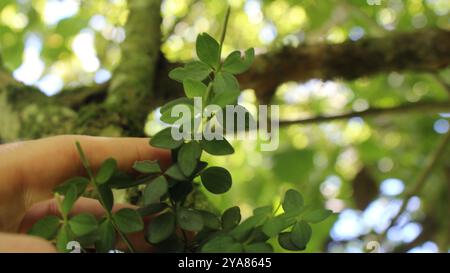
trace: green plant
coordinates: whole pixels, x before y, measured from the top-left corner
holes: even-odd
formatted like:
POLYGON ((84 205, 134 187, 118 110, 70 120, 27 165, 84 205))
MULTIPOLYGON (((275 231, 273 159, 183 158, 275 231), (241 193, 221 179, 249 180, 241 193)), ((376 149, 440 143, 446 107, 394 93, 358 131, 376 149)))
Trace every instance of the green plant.
MULTIPOLYGON (((188 63, 182 68, 177 68, 170 72, 169 76, 183 84, 186 97, 177 99, 161 107, 161 120, 171 125, 154 136, 150 142, 152 146, 171 150, 173 162, 169 169, 163 170, 157 161, 145 161, 135 162, 133 168, 142 175, 135 178, 118 170, 114 158, 105 160, 98 171, 94 174, 80 144, 76 143, 81 160, 88 174, 88 178, 82 177, 71 178, 54 190, 61 217, 49 216, 38 221, 28 233, 54 241, 59 250, 66 251, 68 242, 77 240, 83 248, 95 247, 97 252, 106 252, 115 248, 116 240, 116 231, 126 244, 130 253, 135 251, 126 234, 144 230, 143 216, 154 216, 145 233, 145 240, 162 251, 179 252, 270 252, 274 250, 267 240, 276 237, 283 248, 294 251, 304 250, 311 237, 312 231, 310 224, 320 222, 330 215, 331 211, 323 209, 313 209, 305 205, 301 194, 294 190, 288 190, 281 205, 275 210, 270 206, 255 208, 253 215, 241 222, 241 215, 239 207, 232 207, 220 214, 201 208, 193 196, 198 192, 201 185, 208 191, 214 194, 222 194, 228 191, 232 185, 231 173, 224 168, 216 166, 209 167, 201 158, 203 152, 219 156, 232 154, 234 150, 231 144, 225 139, 177 140, 172 137, 171 131, 173 126, 196 123, 194 119, 184 120, 182 124, 177 124, 178 117, 174 118, 171 114, 173 107, 180 105, 195 109, 193 97, 200 97, 205 105, 218 105, 222 108, 228 105, 237 105, 237 99, 240 93, 239 85, 234 75, 241 73, 249 68, 254 58, 254 49, 247 50, 243 59, 239 51, 233 51, 222 63, 220 58, 229 14, 228 9, 220 43, 204 32, 197 37, 196 49, 199 60, 188 63), (105 216, 99 220, 89 214, 80 214, 69 218, 69 213, 76 200, 85 193, 97 198, 105 210, 105 216), (135 189, 142 190, 138 202, 141 207, 137 210, 126 208, 113 213, 112 209, 114 201, 113 189, 135 189), (285 212, 278 213, 280 206, 285 212)), ((202 132, 203 127, 211 126, 213 118, 200 116, 194 130, 202 132)), ((216 125, 226 127, 224 123, 216 125)))

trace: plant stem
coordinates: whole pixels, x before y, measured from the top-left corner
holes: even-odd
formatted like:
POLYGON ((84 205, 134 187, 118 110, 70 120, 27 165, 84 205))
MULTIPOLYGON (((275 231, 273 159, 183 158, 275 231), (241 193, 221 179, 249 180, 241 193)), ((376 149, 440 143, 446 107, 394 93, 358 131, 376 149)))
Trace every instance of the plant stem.
POLYGON ((230 6, 228 6, 226 12, 224 20, 223 28, 222 29, 220 41, 219 46, 219 57, 218 55, 219 61, 219 65, 214 73, 214 77, 213 78, 208 85, 205 94, 204 99, 204 103, 208 105, 213 86, 213 82, 215 78, 217 73, 220 72, 222 65, 221 59, 221 55, 223 47, 223 45, 226 35, 227 27, 230 15, 231 10, 230 6))
MULTIPOLYGON (((184 230, 180 227, 181 232, 183 237, 184 247, 184 251, 186 252, 189 248, 189 244, 187 235, 185 230, 184 230)), ((176 201, 171 200, 170 201, 172 205, 172 209, 174 214, 177 215, 178 208, 180 207, 180 204, 175 202, 176 201)))
POLYGON ((107 219, 110 221, 116 231, 122 239, 126 245, 130 252, 134 253, 135 249, 125 234, 119 229, 117 224, 114 219, 112 214, 111 211, 106 208, 105 202, 101 194, 100 193, 98 185, 89 162, 82 148, 80 143, 76 140, 76 146, 80 156, 81 161, 87 172, 93 185, 96 192, 98 193, 99 201, 104 209, 106 214, 107 219))
POLYGON ((67 214, 64 213, 62 209, 61 195, 57 193, 55 193, 54 198, 55 196, 55 200, 58 210, 62 216, 64 225, 65 224, 69 223, 68 222, 67 214))
POLYGON ((274 217, 280 208, 281 208, 282 204, 281 202, 280 202, 274 211, 273 213, 274 217))
POLYGON ((230 19, 230 15, 231 9, 229 5, 225 14, 225 18, 223 23, 222 34, 220 35, 219 52, 219 66, 217 69, 219 72, 222 67, 221 57, 222 55, 223 42, 225 41, 225 37, 227 33, 228 21, 229 17, 230 19))

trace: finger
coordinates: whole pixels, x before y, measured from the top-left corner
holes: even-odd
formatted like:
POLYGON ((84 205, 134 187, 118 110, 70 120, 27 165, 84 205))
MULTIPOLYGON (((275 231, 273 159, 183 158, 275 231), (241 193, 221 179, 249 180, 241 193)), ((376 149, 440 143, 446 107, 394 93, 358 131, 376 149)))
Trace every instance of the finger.
POLYGON ((0 180, 0 230, 14 230, 27 209, 34 203, 50 198, 52 189, 58 184, 75 175, 84 175, 85 173, 75 146, 76 141, 80 142, 94 170, 100 166, 103 160, 112 157, 116 159, 121 170, 130 171, 135 160, 159 160, 164 168, 170 161, 170 154, 165 150, 157 149, 150 146, 147 138, 113 138, 67 135, 47 138, 38 140, 9 144, 0 146, 0 173, 2 173, 0 180))
POLYGON ((38 237, 25 235, 12 234, 4 233, 0 233, 0 253, 55 253, 56 251, 55 247, 49 242, 42 239, 38 237))

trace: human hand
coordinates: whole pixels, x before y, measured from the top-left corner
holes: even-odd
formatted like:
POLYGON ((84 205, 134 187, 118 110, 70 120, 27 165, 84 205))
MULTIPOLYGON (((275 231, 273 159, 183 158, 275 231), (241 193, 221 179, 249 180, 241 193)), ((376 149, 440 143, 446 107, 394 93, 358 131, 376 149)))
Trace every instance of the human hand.
MULTIPOLYGON (((134 162, 140 160, 159 160, 164 167, 170 163, 170 155, 167 151, 150 147, 146 138, 113 138, 67 135, 36 140, 0 145, 0 252, 56 252, 52 244, 40 238, 23 234, 38 220, 47 215, 59 215, 56 204, 52 198, 52 191, 55 186, 73 176, 86 175, 75 146, 75 141, 79 140, 95 172, 104 159, 111 157, 117 160, 118 168, 124 171, 131 171, 134 162)), ((70 214, 89 212, 99 217, 103 216, 104 210, 96 199, 80 198, 75 204, 70 214)), ((129 236, 138 249, 144 247, 141 236, 129 236)), ((115 205, 114 211, 127 205, 115 205)))

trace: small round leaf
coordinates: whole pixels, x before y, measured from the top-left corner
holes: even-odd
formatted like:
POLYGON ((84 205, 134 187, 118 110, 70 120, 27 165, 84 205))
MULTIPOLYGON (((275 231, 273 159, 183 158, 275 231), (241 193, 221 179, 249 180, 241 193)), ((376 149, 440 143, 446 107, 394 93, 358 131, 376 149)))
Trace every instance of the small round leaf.
POLYGON ((77 189, 75 185, 70 185, 70 186, 66 192, 62 202, 61 209, 63 214, 66 215, 69 213, 77 199, 78 199, 78 194, 77 189))
POLYGON ((55 237, 57 233, 61 223, 61 219, 56 216, 46 216, 34 224, 28 232, 29 235, 38 236, 47 240, 51 240, 55 237))
POLYGON ((293 227, 290 238, 293 244, 301 250, 304 250, 311 237, 312 233, 312 229, 311 228, 307 222, 302 220, 302 221, 297 222, 295 226, 293 227))
POLYGON ((329 217, 332 213, 332 211, 331 210, 323 209, 319 209, 315 210, 307 212, 303 215, 302 214, 302 219, 310 223, 317 223, 322 221, 329 217))
POLYGON ((196 45, 196 52, 199 59, 203 62, 215 68, 217 68, 218 64, 219 64, 220 58, 219 53, 220 55, 219 43, 212 37, 208 34, 206 33, 202 33, 197 36, 196 45))
POLYGON ((144 190, 143 197, 143 201, 144 205, 147 205, 155 203, 159 203, 160 199, 163 195, 167 193, 168 189, 168 184, 166 179, 164 176, 160 176, 158 177, 148 184, 144 190))
POLYGON ((125 233, 132 233, 137 232, 143 229, 144 228, 144 224, 142 219, 138 212, 136 210, 128 208, 124 208, 116 212, 113 216, 114 219, 120 231, 121 231, 125 233))
POLYGON ((207 86, 200 81, 195 80, 191 79, 188 78, 183 81, 183 86, 185 93, 188 98, 200 97, 201 99, 205 93, 207 89, 207 86))
POLYGON ((289 232, 283 232, 278 235, 278 242, 282 248, 292 251, 298 251, 303 249, 299 249, 296 245, 294 245, 291 239, 291 233, 289 232))
POLYGON ((96 175, 96 182, 99 184, 103 184, 107 182, 113 175, 115 171, 117 168, 117 163, 115 159, 110 158, 106 160, 105 160, 100 167, 96 175))
POLYGON ((304 203, 302 195, 297 191, 291 189, 286 192, 284 200, 282 204, 282 206, 285 212, 294 212, 298 211, 299 213, 304 203))
POLYGON ((142 161, 136 161, 133 165, 133 169, 141 173, 147 174, 160 173, 161 171, 158 161, 154 160, 146 160, 142 161))
POLYGON ((166 149, 175 149, 182 145, 183 144, 183 140, 177 140, 173 139, 171 131, 172 129, 173 128, 169 127, 162 130, 152 137, 150 141, 150 145, 154 147, 166 149))
POLYGON ((195 141, 191 141, 191 142, 184 144, 181 148, 178 153, 178 162, 180 169, 185 176, 189 176, 193 173, 197 166, 202 150, 199 144, 195 141))
POLYGON ((236 206, 228 209, 224 212, 221 218, 222 222, 222 226, 224 230, 230 230, 237 226, 239 223, 241 219, 241 217, 240 208, 236 206))
POLYGON ((170 237, 175 230, 175 217, 173 213, 169 212, 157 216, 153 220, 148 227, 147 236, 147 240, 152 244, 156 244, 161 242, 170 237))
POLYGON ((206 189, 212 193, 217 194, 221 194, 227 192, 231 188, 232 182, 231 174, 225 169, 221 167, 211 167, 202 172, 201 177, 202 182, 206 189))
POLYGON ((98 229, 98 223, 96 219, 93 215, 87 213, 83 213, 75 216, 70 219, 68 223, 71 229, 76 236, 83 236, 88 234, 98 229))
POLYGON ((187 180, 187 178, 183 173, 180 168, 179 164, 175 164, 171 166, 166 170, 165 175, 178 181, 183 181, 187 180))
POLYGON ((114 228, 111 222, 107 219, 106 219, 100 224, 98 232, 100 237, 99 239, 95 244, 95 245, 97 252, 106 253, 114 249, 116 241, 116 233, 114 228))
POLYGON ((197 232, 203 229, 203 219, 201 215, 197 212, 196 211, 184 208, 180 208, 177 212, 177 221, 180 227, 185 230, 197 232))
POLYGON ((232 154, 234 153, 234 149, 228 141, 225 138, 221 139, 217 139, 209 140, 203 139, 199 142, 203 150, 212 155, 227 155, 232 154))

